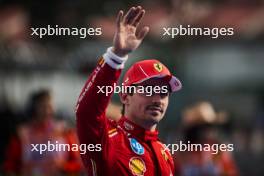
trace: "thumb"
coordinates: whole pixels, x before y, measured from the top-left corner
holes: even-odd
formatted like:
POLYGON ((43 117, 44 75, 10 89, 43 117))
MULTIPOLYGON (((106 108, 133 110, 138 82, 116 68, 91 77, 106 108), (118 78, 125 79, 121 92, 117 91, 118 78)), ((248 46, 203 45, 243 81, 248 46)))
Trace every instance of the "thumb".
POLYGON ((143 40, 149 31, 149 27, 146 26, 139 32, 138 37, 139 40, 143 40))

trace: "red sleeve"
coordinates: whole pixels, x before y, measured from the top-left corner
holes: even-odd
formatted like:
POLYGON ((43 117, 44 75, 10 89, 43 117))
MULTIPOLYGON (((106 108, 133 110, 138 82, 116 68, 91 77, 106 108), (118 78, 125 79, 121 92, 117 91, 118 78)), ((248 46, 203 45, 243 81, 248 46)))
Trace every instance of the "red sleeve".
MULTIPOLYGON (((105 114, 106 108, 111 98, 112 93, 108 96, 103 92, 98 93, 99 89, 98 86, 102 87, 105 86, 109 86, 113 87, 117 81, 121 73, 121 69, 115 69, 111 67, 107 64, 103 58, 101 58, 98 63, 97 67, 93 71, 82 90, 78 100, 76 108, 77 128, 77 132, 80 144, 101 144, 103 148, 108 138, 107 131, 107 120, 105 114)), ((88 158, 94 158, 98 160, 97 158, 102 158, 102 152, 89 152, 82 157, 85 165, 91 162, 88 158)))

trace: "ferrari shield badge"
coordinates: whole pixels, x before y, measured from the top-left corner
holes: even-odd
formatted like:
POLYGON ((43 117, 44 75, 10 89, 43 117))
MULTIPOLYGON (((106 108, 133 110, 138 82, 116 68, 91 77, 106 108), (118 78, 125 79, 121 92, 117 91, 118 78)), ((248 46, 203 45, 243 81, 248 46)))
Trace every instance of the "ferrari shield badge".
POLYGON ((155 63, 154 66, 155 70, 158 70, 156 71, 161 72, 163 68, 161 64, 159 63, 155 63))

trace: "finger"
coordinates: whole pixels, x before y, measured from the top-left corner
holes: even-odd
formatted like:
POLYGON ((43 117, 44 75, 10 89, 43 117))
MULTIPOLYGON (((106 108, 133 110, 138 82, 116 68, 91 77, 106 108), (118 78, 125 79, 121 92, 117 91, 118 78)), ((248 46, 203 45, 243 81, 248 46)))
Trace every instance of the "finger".
POLYGON ((140 7, 139 5, 135 10, 133 14, 131 14, 130 19, 129 17, 128 21, 129 19, 128 24, 133 25, 133 23, 137 17, 140 13, 142 9, 141 5, 140 7))
POLYGON ((124 18, 124 23, 127 24, 131 15, 134 13, 135 9, 135 7, 131 7, 127 13, 126 14, 124 18))
POLYGON ((136 17, 136 15, 137 17, 140 12, 142 8, 141 6, 137 6, 139 7, 135 8, 135 10, 131 12, 127 19, 126 24, 128 24, 132 25, 132 23, 136 17))
POLYGON ((124 11, 120 10, 117 17, 116 22, 118 28, 118 30, 120 26, 123 18, 123 12, 124 11))
POLYGON ((144 16, 145 14, 145 10, 141 10, 136 17, 135 17, 133 22, 132 23, 133 26, 137 27, 139 24, 141 20, 144 16))
POLYGON ((149 31, 149 27, 145 26, 139 33, 137 38, 140 40, 143 40, 149 31))

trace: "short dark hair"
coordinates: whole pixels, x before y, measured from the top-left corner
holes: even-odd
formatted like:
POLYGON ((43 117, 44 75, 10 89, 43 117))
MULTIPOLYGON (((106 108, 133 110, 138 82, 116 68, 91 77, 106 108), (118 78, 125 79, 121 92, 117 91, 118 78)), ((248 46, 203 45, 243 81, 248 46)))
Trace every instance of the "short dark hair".
POLYGON ((28 108, 28 112, 29 116, 34 116, 36 113, 36 111, 38 104, 46 98, 50 98, 51 97, 51 93, 50 90, 46 89, 42 89, 32 93, 30 98, 28 108))
MULTIPOLYGON (((122 104, 121 115, 124 116, 125 114, 125 104, 122 104)), ((133 95, 133 92, 129 93, 127 94, 131 96, 133 95)))
POLYGON ((125 104, 122 104, 121 115, 124 116, 125 112, 125 104))

